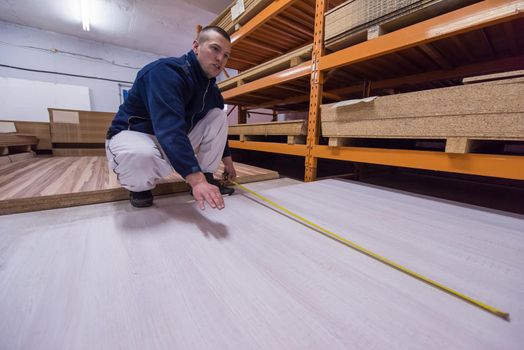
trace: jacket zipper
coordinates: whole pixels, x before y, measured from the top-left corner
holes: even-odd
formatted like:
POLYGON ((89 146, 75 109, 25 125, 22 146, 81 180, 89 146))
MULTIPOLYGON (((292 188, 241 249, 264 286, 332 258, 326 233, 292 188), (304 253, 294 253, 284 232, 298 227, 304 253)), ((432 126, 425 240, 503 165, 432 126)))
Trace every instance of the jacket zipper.
POLYGON ((208 83, 204 94, 202 100, 202 106, 199 112, 198 113, 194 113, 191 118, 191 126, 189 130, 190 131, 191 131, 193 127, 194 119, 195 115, 202 112, 204 110, 205 106, 205 98, 207 94, 210 83, 210 80, 208 80, 208 83))

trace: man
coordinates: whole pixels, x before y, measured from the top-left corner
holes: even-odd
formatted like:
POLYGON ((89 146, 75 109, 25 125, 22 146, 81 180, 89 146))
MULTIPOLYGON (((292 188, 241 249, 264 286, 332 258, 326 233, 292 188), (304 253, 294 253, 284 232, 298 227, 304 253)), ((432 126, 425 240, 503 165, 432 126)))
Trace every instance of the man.
POLYGON ((231 47, 229 35, 219 27, 210 26, 203 29, 193 43, 192 50, 183 56, 160 59, 147 65, 139 71, 126 100, 120 107, 107 133, 106 150, 110 168, 115 172, 121 185, 130 191, 130 203, 136 207, 147 207, 153 204, 152 190, 155 186, 157 181, 175 171, 186 179, 199 206, 203 211, 206 202, 213 208, 224 209, 222 194, 233 194, 233 189, 225 187, 212 177, 222 160, 225 172, 231 180, 237 176, 227 143, 227 117, 223 110, 224 102, 219 90, 215 83, 215 79, 224 68, 230 54, 231 47))

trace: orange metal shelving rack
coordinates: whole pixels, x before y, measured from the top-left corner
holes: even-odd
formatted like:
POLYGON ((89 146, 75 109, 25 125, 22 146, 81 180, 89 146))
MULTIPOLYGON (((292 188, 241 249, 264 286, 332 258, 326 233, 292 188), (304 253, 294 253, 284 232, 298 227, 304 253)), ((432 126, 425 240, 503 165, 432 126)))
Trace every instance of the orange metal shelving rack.
MULTIPOLYGON (((364 62, 374 62, 389 55, 400 54, 421 46, 448 41, 473 40, 465 35, 485 35, 485 30, 504 30, 510 40, 507 44, 511 49, 511 55, 502 57, 495 55, 489 61, 475 62, 464 62, 452 67, 371 81, 372 87, 385 87, 401 82, 417 83, 437 78, 450 78, 507 70, 524 68, 524 54, 520 43, 516 44, 515 27, 520 28, 524 22, 524 1, 485 0, 433 18, 419 22, 376 38, 327 54, 324 45, 324 15, 328 7, 328 0, 315 0, 314 28, 311 39, 313 43, 312 59, 295 66, 223 92, 226 102, 246 105, 251 96, 265 96, 268 101, 266 107, 273 102, 269 96, 275 96, 271 89, 293 83, 295 89, 305 86, 304 95, 278 99, 274 103, 306 101, 309 90, 308 134, 306 145, 292 145, 264 142, 229 140, 230 147, 234 148, 299 156, 305 157, 306 172, 304 179, 309 182, 315 179, 317 159, 321 158, 467 174, 524 180, 524 156, 476 154, 453 154, 441 152, 350 147, 332 147, 319 145, 319 108, 324 98, 336 98, 341 94, 356 91, 358 87, 353 86, 324 91, 325 74, 330 70, 355 66, 364 62)), ((304 4, 296 0, 276 0, 232 36, 234 56, 236 46, 263 26, 271 26, 272 21, 284 21, 278 17, 287 11, 306 10, 312 1, 304 4)))

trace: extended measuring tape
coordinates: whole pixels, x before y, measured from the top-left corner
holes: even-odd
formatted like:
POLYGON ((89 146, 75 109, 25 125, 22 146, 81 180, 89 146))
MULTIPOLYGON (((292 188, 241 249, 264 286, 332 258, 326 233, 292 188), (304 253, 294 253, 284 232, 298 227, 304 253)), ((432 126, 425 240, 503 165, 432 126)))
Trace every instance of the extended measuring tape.
POLYGON ((230 182, 247 192, 267 203, 288 215, 298 220, 319 231, 333 239, 345 245, 371 257, 406 274, 416 278, 432 286, 450 294, 495 315, 508 321, 509 321, 509 314, 489 305, 474 299, 458 292, 441 284, 415 272, 384 257, 354 243, 322 227, 274 202, 236 182, 230 180, 230 182))

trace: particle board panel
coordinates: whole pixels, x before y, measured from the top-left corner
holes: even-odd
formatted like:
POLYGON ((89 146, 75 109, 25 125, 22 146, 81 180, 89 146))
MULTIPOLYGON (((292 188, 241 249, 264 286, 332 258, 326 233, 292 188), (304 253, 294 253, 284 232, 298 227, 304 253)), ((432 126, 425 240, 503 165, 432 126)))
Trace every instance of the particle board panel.
POLYGON ((514 78, 524 78, 524 70, 514 70, 510 71, 501 73, 490 74, 478 76, 468 77, 463 79, 463 84, 470 84, 484 82, 496 81, 514 78))
POLYGON ((355 183, 327 180, 264 190, 263 194, 321 225, 452 287, 511 313, 511 322, 504 321, 322 236, 243 195, 226 196, 226 209, 199 211, 187 194, 158 198, 153 208, 136 209, 122 202, 0 217, 0 284, 10 288, 0 288, 0 312, 10 317, 0 318, 0 336, 6 349, 25 348, 55 349, 84 348, 168 349, 179 348, 218 349, 325 349, 371 348, 378 349, 519 349, 524 340, 524 304, 521 293, 524 287, 523 218, 355 183))
POLYGON ((409 93, 378 97, 370 101, 337 107, 333 104, 322 105, 321 112, 322 136, 327 137, 430 138, 449 138, 460 137, 469 139, 524 140, 524 103, 521 97, 524 96, 524 82, 519 78, 482 83, 409 93))
MULTIPOLYGON (((115 174, 108 170, 106 157, 38 157, 0 165, 0 215, 21 212, 67 207, 71 206, 122 200, 128 198, 128 191, 120 187, 115 174)), ((277 172, 243 164, 235 163, 239 182, 245 182, 258 181, 278 178, 277 172)), ((180 176, 176 173, 163 180, 155 189, 155 195, 187 191, 188 187, 180 176)), ((221 167, 217 172, 217 178, 223 172, 221 167)))

